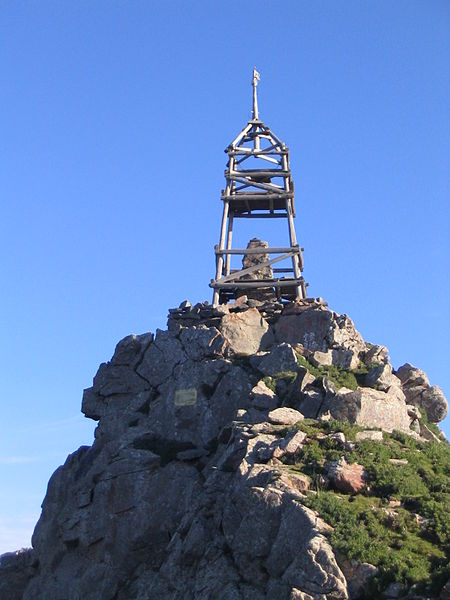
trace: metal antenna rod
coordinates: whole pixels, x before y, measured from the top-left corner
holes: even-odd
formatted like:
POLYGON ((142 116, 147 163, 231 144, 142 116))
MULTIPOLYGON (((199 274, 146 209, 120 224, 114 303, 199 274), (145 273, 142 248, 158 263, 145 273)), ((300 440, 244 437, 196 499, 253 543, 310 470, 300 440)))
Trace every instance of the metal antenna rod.
MULTIPOLYGON (((252 79, 253 93, 253 120, 258 120, 259 118, 258 108, 257 95, 257 86, 260 79, 260 74, 254 66, 252 79)), ((259 151, 260 147, 260 139, 257 134, 254 139, 254 149, 259 151)))
POLYGON ((257 88, 258 82, 260 79, 260 74, 256 69, 256 67, 254 67, 253 72, 252 82, 253 90, 253 119, 258 121, 259 117, 258 111, 257 92, 257 88))

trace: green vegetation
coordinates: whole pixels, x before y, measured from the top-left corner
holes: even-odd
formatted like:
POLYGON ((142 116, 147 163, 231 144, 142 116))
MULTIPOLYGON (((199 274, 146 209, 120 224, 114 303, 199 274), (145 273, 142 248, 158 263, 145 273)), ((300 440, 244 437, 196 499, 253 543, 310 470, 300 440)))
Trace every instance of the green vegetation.
POLYGON ((358 386, 358 382, 355 373, 347 369, 343 369, 334 365, 317 367, 311 364, 306 358, 298 354, 297 359, 298 364, 308 369, 308 370, 317 380, 325 376, 332 382, 333 382, 337 389, 344 387, 354 390, 356 390, 358 386))
POLYGON ((393 580, 408 584, 415 583, 422 587, 432 584, 434 592, 439 592, 449 576, 445 573, 446 557, 444 549, 422 534, 416 519, 409 511, 402 508, 395 510, 384 508, 379 498, 360 496, 353 498, 332 492, 319 492, 315 497, 309 496, 307 503, 321 514, 323 518, 333 526, 334 530, 330 535, 330 540, 334 548, 348 556, 362 562, 368 562, 377 566, 380 572, 372 583, 371 597, 379 599, 381 591, 393 580))
POLYGON ((342 553, 361 562, 368 562, 378 567, 379 571, 369 597, 379 599, 381 591, 392 581, 417 585, 418 590, 431 586, 427 591, 437 593, 450 576, 447 566, 450 550, 450 445, 444 441, 419 442, 402 433, 384 434, 383 443, 367 440, 345 446, 325 435, 342 430, 348 440, 353 439, 360 428, 350 424, 331 421, 325 423, 306 419, 296 426, 308 435, 307 442, 288 468, 311 476, 316 493, 307 496, 306 504, 318 512, 334 529, 330 535, 331 545, 342 553), (342 457, 349 463, 357 462, 365 467, 369 480, 366 495, 351 496, 323 490, 325 462, 337 460, 342 457), (389 459, 404 459, 408 464, 392 464, 389 459))
POLYGON ((267 376, 263 378, 263 381, 269 389, 275 393, 276 393, 276 380, 273 378, 269 376, 267 376))

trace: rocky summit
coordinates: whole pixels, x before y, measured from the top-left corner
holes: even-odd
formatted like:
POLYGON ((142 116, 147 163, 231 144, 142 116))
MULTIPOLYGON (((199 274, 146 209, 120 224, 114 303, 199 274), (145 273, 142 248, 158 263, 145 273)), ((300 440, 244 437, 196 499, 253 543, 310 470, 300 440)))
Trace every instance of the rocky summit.
POLYGON ((0 599, 5 600, 210 600, 302 600, 372 598, 448 598, 445 546, 448 534, 444 508, 448 506, 448 445, 435 425, 447 414, 447 402, 440 388, 431 386, 424 372, 407 363, 394 371, 386 347, 365 343, 348 316, 334 313, 321 298, 285 303, 241 296, 232 304, 212 306, 207 303, 192 305, 187 301, 169 312, 168 329, 127 337, 119 342, 110 361, 100 365, 92 386, 83 392, 82 412, 98 422, 92 447, 80 446, 52 476, 32 540, 33 548, 2 555, 0 567, 0 599))

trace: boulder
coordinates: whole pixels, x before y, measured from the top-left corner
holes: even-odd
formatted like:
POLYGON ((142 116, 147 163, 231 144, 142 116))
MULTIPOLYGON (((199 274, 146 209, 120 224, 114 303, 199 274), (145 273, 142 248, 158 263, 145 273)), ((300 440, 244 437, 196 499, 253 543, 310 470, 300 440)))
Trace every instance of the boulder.
POLYGON ((284 483, 289 487, 291 487, 298 492, 302 493, 306 493, 310 488, 311 484, 311 480, 307 475, 300 473, 295 473, 291 471, 285 471, 280 478, 280 482, 284 483))
POLYGON ((250 308, 244 312, 227 314, 222 319, 220 329, 223 336, 228 343, 231 353, 236 355, 247 356, 254 354, 268 346, 271 340, 271 335, 269 332, 269 325, 256 308, 250 308))
POLYGON ((325 352, 316 351, 311 355, 310 360, 314 365, 318 367, 335 365, 336 366, 343 369, 356 369, 360 362, 358 355, 358 351, 351 349, 339 348, 341 349, 330 349, 325 352))
POLYGON ((351 321, 345 314, 341 316, 322 308, 311 308, 296 314, 283 314, 274 325, 275 337, 278 342, 287 342, 294 346, 300 343, 307 351, 324 353, 328 356, 316 355, 316 359, 319 364, 338 364, 344 368, 356 368, 359 363, 358 355, 366 349, 364 342, 351 321), (328 354, 328 350, 334 350, 334 353, 328 354))
POLYGON ((369 370, 364 379, 365 385, 382 391, 387 391, 392 386, 401 386, 401 382, 399 378, 394 375, 392 369, 391 365, 387 363, 388 364, 381 364, 374 367, 369 370))
POLYGON ((375 364, 387 364, 389 361, 389 356, 388 358, 389 350, 384 346, 378 345, 366 344, 366 350, 363 354, 363 359, 365 364, 369 366, 375 364))
POLYGON ((278 399, 276 395, 266 384, 263 380, 260 380, 257 385, 252 388, 251 393, 251 397, 253 406, 261 410, 271 410, 275 409, 278 403, 278 399))
POLYGON ((369 563, 361 563, 354 559, 350 559, 340 555, 338 558, 339 565, 343 572, 348 583, 348 591, 350 600, 361 600, 365 598, 367 594, 370 582, 379 570, 373 565, 369 563))
POLYGON ((334 488, 339 491, 346 492, 353 494, 358 494, 364 489, 366 477, 364 467, 355 463, 356 464, 348 464, 343 457, 338 461, 330 463, 327 467, 327 475, 334 488))
POLYGON ((387 393, 369 388, 360 387, 355 392, 344 387, 333 393, 328 393, 320 409, 319 418, 323 415, 329 414, 331 418, 356 424, 363 427, 378 428, 390 432, 397 430, 407 433, 411 433, 410 426, 410 419, 404 397, 398 388, 390 388, 387 393))
POLYGON ((286 407, 282 407, 274 410, 270 411, 268 415, 268 419, 271 423, 279 425, 294 425, 305 417, 298 411, 294 409, 286 407))
POLYGON ((357 432, 355 436, 355 441, 358 442, 366 440, 383 442, 383 432, 381 431, 366 430, 366 431, 357 432))
POLYGON ((286 342, 294 346, 299 343, 303 345, 306 350, 327 352, 328 348, 327 337, 331 327, 332 318, 332 312, 325 310, 318 310, 310 309, 299 314, 283 315, 279 318, 274 327, 276 341, 280 342, 286 342))
POLYGON ((398 369, 397 373, 397 377, 401 380, 407 403, 422 408, 426 413, 427 417, 430 422, 435 423, 442 421, 448 413, 448 403, 441 389, 437 386, 431 386, 425 373, 421 370, 407 363, 398 369))
POLYGON ((208 327, 203 324, 198 326, 186 327, 181 330, 179 338, 183 346, 184 350, 190 359, 199 361, 208 358, 215 358, 223 356, 226 346, 226 342, 219 331, 214 327, 208 327))
POLYGON ((295 405, 299 411, 303 414, 305 418, 317 418, 318 415, 324 401, 325 396, 322 391, 311 385, 307 385, 302 392, 298 401, 295 405))
POLYGON ((269 352, 259 358, 257 365, 258 370, 265 375, 274 376, 281 372, 296 372, 298 368, 297 357, 291 345, 286 343, 282 343, 272 347, 269 352))
POLYGON ((275 449, 273 455, 274 457, 279 459, 284 456, 294 456, 302 447, 305 441, 307 436, 305 432, 299 431, 293 431, 285 437, 278 445, 275 449))

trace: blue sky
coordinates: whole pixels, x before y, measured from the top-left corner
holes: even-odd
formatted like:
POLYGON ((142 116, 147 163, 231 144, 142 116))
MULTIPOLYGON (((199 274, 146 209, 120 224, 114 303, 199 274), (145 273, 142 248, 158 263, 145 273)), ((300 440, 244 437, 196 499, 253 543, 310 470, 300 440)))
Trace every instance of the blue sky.
MULTIPOLYGON (((305 270, 310 296, 323 296, 336 311, 349 314, 366 340, 387 345, 396 368, 407 361, 422 368, 450 398, 449 353, 449 249, 448 236, 450 88, 450 4, 445 1, 232 1, 223 2, 89 1, 65 2, 5 0, 0 8, 0 141, 1 263, 0 328, 1 334, 0 553, 28 544, 50 474, 80 445, 92 443, 94 424, 80 414, 82 388, 90 386, 99 363, 109 359, 119 338, 165 326, 167 310, 187 298, 194 302, 212 298, 208 284, 214 273, 213 245, 218 241, 225 148, 251 116, 251 70, 255 64, 262 75, 259 90, 260 116, 291 149, 291 166, 296 187, 297 237, 304 248, 305 270)), ((240 227, 236 244, 257 234, 270 240, 286 240, 280 223, 256 231, 257 222, 251 222, 255 229, 240 227)))

